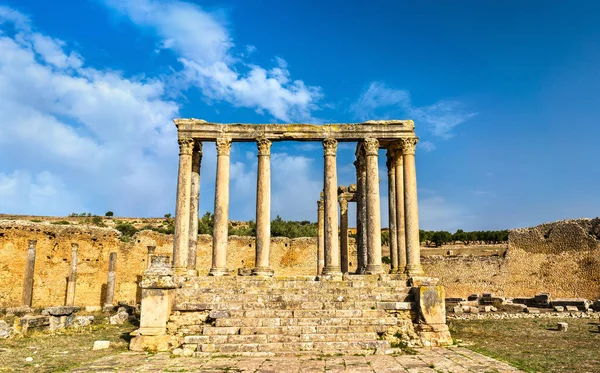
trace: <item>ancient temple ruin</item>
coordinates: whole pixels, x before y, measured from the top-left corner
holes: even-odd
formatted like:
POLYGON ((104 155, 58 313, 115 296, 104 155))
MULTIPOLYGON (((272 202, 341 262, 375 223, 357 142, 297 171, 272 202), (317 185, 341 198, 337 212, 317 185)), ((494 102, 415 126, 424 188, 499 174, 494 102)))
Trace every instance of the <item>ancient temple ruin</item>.
POLYGON ((412 120, 390 120, 348 124, 219 124, 197 119, 176 119, 180 152, 176 205, 175 228, 172 260, 155 255, 141 283, 142 297, 141 326, 131 344, 132 349, 171 349, 188 354, 220 353, 266 353, 304 351, 336 352, 343 351, 385 351, 402 341, 414 344, 442 345, 451 341, 445 321, 443 288, 436 286, 436 279, 425 277, 420 262, 420 252, 415 157, 415 147, 418 141, 412 120), (324 164, 323 192, 318 204, 319 235, 317 252, 305 254, 318 256, 318 266, 313 277, 280 278, 270 267, 270 176, 270 148, 273 141, 319 141, 323 144, 324 164), (251 277, 240 277, 227 268, 230 153, 232 142, 256 142, 258 149, 256 216, 256 255, 251 277), (217 151, 212 266, 208 274, 196 271, 198 209, 203 142, 215 142, 217 151), (383 273, 382 256, 378 158, 380 148, 387 149, 391 273, 383 273), (356 185, 338 188, 336 154, 338 142, 356 142, 356 185), (348 202, 357 202, 357 274, 348 274, 348 202))

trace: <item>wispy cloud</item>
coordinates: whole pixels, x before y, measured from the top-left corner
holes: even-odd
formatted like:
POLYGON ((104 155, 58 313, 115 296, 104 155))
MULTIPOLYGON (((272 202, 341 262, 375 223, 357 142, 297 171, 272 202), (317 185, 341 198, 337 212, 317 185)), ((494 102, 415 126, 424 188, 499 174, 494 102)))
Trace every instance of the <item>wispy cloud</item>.
POLYGON ((160 47, 175 52, 182 67, 179 72, 183 82, 187 85, 199 88, 202 92, 205 100, 218 102, 223 101, 235 106, 252 108, 260 114, 267 114, 278 120, 285 121, 313 121, 313 111, 318 110, 322 92, 320 87, 307 85, 302 80, 292 79, 286 62, 283 58, 275 57, 273 66, 263 67, 241 59, 243 55, 249 55, 257 49, 252 46, 241 47, 239 52, 227 28, 218 16, 205 11, 195 4, 179 1, 133 0, 129 1, 105 0, 107 5, 130 19, 134 24, 154 31, 160 47))
MULTIPOLYGON (((476 113, 467 110, 461 102, 445 100, 436 102, 432 105, 419 107, 414 105, 411 100, 410 93, 405 90, 388 88, 383 82, 372 82, 350 109, 358 119, 363 120, 378 118, 397 118, 403 115, 415 120, 417 124, 424 123, 431 134, 441 138, 448 138, 452 136, 452 130, 458 125, 473 117, 476 113)), ((422 149, 434 150, 430 144, 422 149)))

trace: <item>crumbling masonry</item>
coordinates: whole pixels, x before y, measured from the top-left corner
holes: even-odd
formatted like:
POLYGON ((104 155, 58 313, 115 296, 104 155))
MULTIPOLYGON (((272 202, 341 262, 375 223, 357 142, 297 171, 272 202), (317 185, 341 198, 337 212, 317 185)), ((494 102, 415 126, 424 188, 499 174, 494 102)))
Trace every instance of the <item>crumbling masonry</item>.
POLYGON ((416 345, 443 345, 451 342, 445 319, 444 292, 435 279, 425 277, 420 261, 420 256, 415 158, 416 137, 412 120, 371 121, 353 124, 217 124, 195 119, 176 119, 180 147, 173 254, 172 258, 155 255, 141 283, 142 303, 140 329, 136 331, 130 347, 135 350, 168 350, 187 355, 218 353, 257 355, 307 352, 336 353, 390 353, 401 344, 416 345), (318 255, 318 267, 312 277, 278 277, 270 267, 270 152, 272 141, 321 141, 324 149, 324 183, 322 199, 318 204, 319 242, 318 255), (227 267, 230 151, 233 142, 257 142, 258 152, 255 265, 250 276, 233 276, 227 267), (217 153, 212 266, 207 276, 198 274, 195 264, 202 142, 216 142, 217 153), (382 261, 378 157, 380 148, 387 149, 392 273, 384 275, 382 261), (336 156, 338 142, 356 142, 356 187, 338 189, 336 156), (357 274, 348 274, 348 235, 347 202, 357 202, 357 274), (341 217, 341 241, 338 223, 341 217))

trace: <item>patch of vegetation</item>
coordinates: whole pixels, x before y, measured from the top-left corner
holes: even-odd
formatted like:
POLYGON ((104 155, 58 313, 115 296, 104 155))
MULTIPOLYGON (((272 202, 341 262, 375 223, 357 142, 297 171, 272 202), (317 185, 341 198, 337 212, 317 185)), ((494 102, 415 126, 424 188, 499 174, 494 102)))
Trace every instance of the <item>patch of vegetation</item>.
POLYGON ((464 341, 464 346, 474 351, 508 363, 527 372, 595 372, 600 371, 600 356, 597 352, 600 344, 600 334, 598 330, 598 322, 587 319, 569 319, 519 319, 497 320, 452 320, 450 326, 453 337, 464 341), (568 332, 557 332, 557 322, 567 322, 569 326, 568 332))
POLYGON ((494 231, 480 231, 466 232, 460 229, 453 234, 447 231, 430 231, 420 230, 419 233, 420 242, 424 243, 429 246, 433 244, 437 247, 450 243, 462 242, 467 245, 479 243, 488 244, 495 244, 508 242, 508 230, 494 231))
POLYGON ((70 225, 71 223, 65 220, 61 220, 59 221, 55 221, 50 224, 59 225, 70 225))
POLYGON ((94 216, 92 217, 88 217, 85 219, 83 221, 84 224, 92 225, 100 227, 106 227, 106 226, 102 217, 98 216, 94 216))
POLYGON ((288 221, 284 220, 278 215, 271 223, 271 232, 272 236, 277 237, 277 236, 282 237, 294 238, 303 237, 317 237, 318 232, 318 228, 317 223, 312 223, 309 221, 288 221))
POLYGON ((123 242, 129 242, 134 234, 138 231, 132 224, 119 222, 114 228, 123 234, 120 238, 123 242))
POLYGON ((44 332, 32 332, 28 337, 16 337, 2 341, 0 352, 0 372, 64 372, 106 356, 114 355, 128 350, 129 334, 135 327, 128 323, 119 326, 106 324, 100 313, 90 327, 78 329, 69 329, 54 333, 44 332), (110 348, 103 350, 92 351, 92 347, 95 340, 110 340, 110 348), (30 363, 25 360, 29 357, 34 358, 30 363))
POLYGON ((43 221, 40 219, 31 219, 30 221, 35 223, 39 223, 43 221))

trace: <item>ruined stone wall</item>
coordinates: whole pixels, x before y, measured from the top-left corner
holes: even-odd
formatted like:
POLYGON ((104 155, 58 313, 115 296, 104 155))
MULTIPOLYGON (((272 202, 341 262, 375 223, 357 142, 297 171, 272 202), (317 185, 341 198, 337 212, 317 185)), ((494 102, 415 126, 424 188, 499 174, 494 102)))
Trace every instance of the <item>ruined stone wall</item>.
POLYGON ((597 300, 600 296, 600 218, 561 221, 543 224, 535 227, 512 230, 509 235, 509 244, 505 256, 500 255, 488 257, 462 256, 445 257, 441 256, 432 256, 424 258, 424 268, 427 273, 440 279, 441 284, 445 286, 447 295, 459 297, 474 293, 490 292, 498 295, 509 296, 531 296, 541 292, 549 292, 554 297, 579 297, 597 300))
MULTIPOLYGON (((117 266, 115 296, 116 301, 134 302, 139 301, 140 294, 136 284, 146 267, 147 245, 156 246, 156 254, 172 255, 172 236, 146 230, 136 233, 129 242, 120 241, 121 233, 111 228, 104 228, 82 225, 59 225, 19 220, 0 220, 0 307, 20 306, 28 240, 37 239, 33 299, 33 306, 38 307, 64 304, 71 254, 71 243, 79 243, 79 254, 75 305, 101 305, 105 296, 109 254, 117 251, 117 266)), ((316 238, 293 238, 273 237, 271 243, 271 264, 277 276, 316 275, 316 238)), ((238 268, 250 268, 254 267, 255 237, 230 236, 227 260, 228 268, 236 272, 238 268)), ((208 273, 211 265, 212 239, 211 235, 199 235, 197 268, 202 275, 208 273)), ((350 239, 350 257, 356 257, 354 240, 350 239)), ((355 259, 351 262, 350 271, 356 270, 355 259)))

